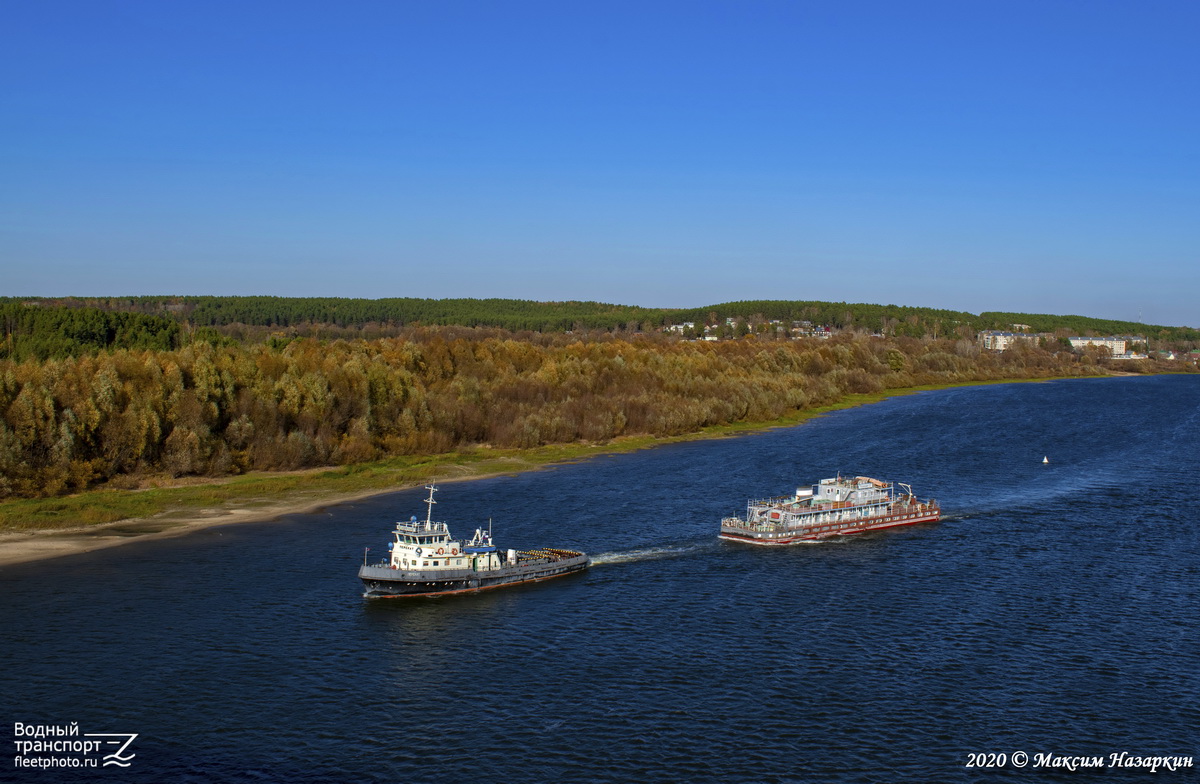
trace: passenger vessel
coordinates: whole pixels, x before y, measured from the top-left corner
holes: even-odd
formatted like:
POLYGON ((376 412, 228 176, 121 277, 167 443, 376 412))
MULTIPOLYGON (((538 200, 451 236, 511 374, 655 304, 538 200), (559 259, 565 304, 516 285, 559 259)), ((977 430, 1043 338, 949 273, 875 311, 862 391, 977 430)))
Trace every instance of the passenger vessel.
POLYGON ((391 598, 440 595, 475 592, 487 589, 549 579, 584 570, 590 565, 590 558, 584 552, 555 548, 519 551, 514 549, 502 550, 493 543, 490 529, 477 528, 471 540, 465 542, 453 538, 446 523, 431 520, 436 485, 425 486, 429 492, 427 518, 420 522, 414 515, 409 521, 396 523, 388 558, 372 564, 367 563, 367 551, 359 573, 367 598, 391 598))
POLYGON ((748 501, 745 518, 727 517, 722 520, 719 538, 761 545, 786 545, 873 530, 940 520, 941 511, 937 500, 917 500, 910 484, 888 482, 864 476, 846 477, 839 475, 811 486, 798 488, 795 495, 748 501), (896 485, 904 491, 897 493, 896 485))

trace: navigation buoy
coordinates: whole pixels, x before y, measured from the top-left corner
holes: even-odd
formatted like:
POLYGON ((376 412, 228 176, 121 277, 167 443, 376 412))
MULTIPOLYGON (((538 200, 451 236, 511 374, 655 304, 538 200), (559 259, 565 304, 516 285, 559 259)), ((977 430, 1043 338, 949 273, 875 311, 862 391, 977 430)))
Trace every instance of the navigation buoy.
POLYGON ((1049 463, 1048 456, 1044 456, 1042 463, 1044 464, 1048 464, 1049 463))

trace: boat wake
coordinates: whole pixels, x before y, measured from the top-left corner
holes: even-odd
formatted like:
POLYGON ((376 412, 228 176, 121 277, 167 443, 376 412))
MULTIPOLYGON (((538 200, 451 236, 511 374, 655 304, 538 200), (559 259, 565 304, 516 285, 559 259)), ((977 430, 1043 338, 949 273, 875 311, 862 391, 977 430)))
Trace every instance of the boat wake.
POLYGON ((630 550, 601 553, 592 558, 593 567, 606 565, 680 557, 692 555, 713 550, 717 547, 718 539, 714 538, 684 543, 655 546, 630 550))

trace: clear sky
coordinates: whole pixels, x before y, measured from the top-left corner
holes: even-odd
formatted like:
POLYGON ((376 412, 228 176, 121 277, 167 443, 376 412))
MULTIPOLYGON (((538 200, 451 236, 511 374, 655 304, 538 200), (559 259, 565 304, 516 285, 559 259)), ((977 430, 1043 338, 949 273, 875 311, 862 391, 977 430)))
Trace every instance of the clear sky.
POLYGON ((256 0, 9 0, 0 21, 0 295, 241 294, 587 299, 638 305, 694 307, 734 299, 811 299, 1083 315, 1200 327, 1200 2, 1085 0, 669 1, 256 0))

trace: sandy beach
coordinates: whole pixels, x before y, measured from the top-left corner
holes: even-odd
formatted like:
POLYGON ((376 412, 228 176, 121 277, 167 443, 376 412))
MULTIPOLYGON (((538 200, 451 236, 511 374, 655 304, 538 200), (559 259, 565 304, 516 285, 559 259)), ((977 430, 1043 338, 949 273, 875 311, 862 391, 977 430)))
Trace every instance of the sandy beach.
POLYGON ((88 552, 137 541, 174 537, 211 527, 240 523, 269 521, 288 514, 312 512, 328 506, 380 493, 376 491, 313 502, 292 502, 282 501, 252 508, 215 508, 210 510, 167 513, 147 518, 128 519, 107 524, 67 529, 0 534, 0 567, 14 564, 88 552))
MULTIPOLYGON (((257 502, 247 507, 246 503, 222 505, 200 510, 191 509, 166 512, 148 517, 124 519, 111 523, 73 528, 0 533, 0 567, 94 551, 133 542, 176 537, 208 528, 243 523, 272 521, 286 515, 311 513, 332 506, 420 486, 422 482, 412 482, 388 488, 351 493, 321 495, 305 494, 301 497, 257 502)), ((433 479, 439 484, 467 481, 497 474, 442 476, 433 479)))

